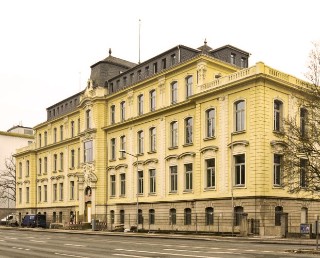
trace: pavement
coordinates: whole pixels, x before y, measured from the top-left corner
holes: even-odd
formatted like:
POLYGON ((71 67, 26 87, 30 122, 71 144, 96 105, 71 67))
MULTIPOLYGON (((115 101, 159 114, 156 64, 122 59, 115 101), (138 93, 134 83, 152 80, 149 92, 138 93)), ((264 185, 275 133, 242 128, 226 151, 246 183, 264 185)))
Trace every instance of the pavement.
POLYGON ((90 229, 84 230, 53 229, 33 228, 10 227, 4 226, 0 226, 0 230, 11 230, 34 231, 42 232, 59 233, 81 234, 92 235, 119 236, 124 237, 131 237, 152 238, 175 239, 197 240, 202 241, 241 241, 251 243, 278 244, 294 245, 298 245, 303 246, 303 248, 286 250, 289 252, 300 253, 305 253, 320 254, 320 237, 318 242, 319 244, 319 250, 317 250, 317 240, 304 237, 302 238, 282 238, 276 237, 250 236, 246 237, 234 236, 222 236, 199 234, 187 234, 171 233, 167 234, 154 232, 147 233, 143 232, 120 232, 98 231, 94 231, 90 229))

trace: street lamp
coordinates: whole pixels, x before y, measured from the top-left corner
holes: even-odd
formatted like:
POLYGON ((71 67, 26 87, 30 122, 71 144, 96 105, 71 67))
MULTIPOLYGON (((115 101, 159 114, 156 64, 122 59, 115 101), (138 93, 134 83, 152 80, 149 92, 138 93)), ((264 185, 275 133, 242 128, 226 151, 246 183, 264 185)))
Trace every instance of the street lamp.
POLYGON ((136 200, 136 222, 137 227, 136 229, 138 233, 139 216, 139 198, 138 200, 139 194, 139 186, 138 173, 139 175, 138 170, 138 155, 136 155, 129 153, 124 150, 120 150, 119 152, 121 153, 125 153, 131 156, 136 158, 137 173, 136 180, 137 178, 137 183, 136 200))

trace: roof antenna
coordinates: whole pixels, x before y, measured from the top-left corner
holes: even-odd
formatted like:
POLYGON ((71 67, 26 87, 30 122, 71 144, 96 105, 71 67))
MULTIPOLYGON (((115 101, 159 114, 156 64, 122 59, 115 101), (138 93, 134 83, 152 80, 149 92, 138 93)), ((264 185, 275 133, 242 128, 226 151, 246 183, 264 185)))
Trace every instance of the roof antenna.
POLYGON ((109 56, 111 56, 112 52, 110 47, 109 50, 109 56))
POLYGON ((140 35, 141 23, 141 19, 139 19, 139 45, 138 43, 139 47, 139 60, 138 64, 140 64, 140 35))

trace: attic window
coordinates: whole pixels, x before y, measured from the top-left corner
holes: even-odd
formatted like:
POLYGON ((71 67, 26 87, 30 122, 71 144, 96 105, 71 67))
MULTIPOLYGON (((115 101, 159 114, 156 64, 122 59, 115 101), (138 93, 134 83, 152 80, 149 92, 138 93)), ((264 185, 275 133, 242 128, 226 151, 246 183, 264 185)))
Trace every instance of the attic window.
POLYGON ((230 57, 230 63, 235 65, 235 59, 236 55, 232 53, 230 57))

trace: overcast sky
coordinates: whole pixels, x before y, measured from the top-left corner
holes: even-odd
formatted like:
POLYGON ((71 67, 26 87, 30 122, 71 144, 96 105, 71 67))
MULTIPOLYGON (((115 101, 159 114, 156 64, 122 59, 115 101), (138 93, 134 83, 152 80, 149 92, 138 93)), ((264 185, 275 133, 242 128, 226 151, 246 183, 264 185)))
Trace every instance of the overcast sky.
POLYGON ((202 46, 205 38, 212 48, 230 44, 251 53, 249 62, 250 66, 260 61, 279 70, 304 79, 311 42, 320 39, 319 18, 320 0, 299 1, 295 0, 270 0, 266 1, 250 0, 163 0, 159 1, 143 0, 0 0, 0 90, 0 131, 5 131, 21 122, 23 126, 32 127, 46 120, 46 108, 84 89, 90 74, 90 66, 108 56, 108 49, 112 47, 112 55, 133 62, 138 62, 138 43, 139 19, 141 19, 141 62, 180 44, 195 48, 202 46))

